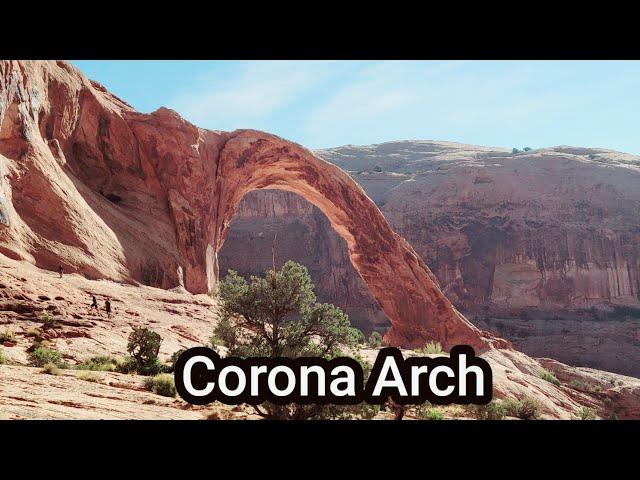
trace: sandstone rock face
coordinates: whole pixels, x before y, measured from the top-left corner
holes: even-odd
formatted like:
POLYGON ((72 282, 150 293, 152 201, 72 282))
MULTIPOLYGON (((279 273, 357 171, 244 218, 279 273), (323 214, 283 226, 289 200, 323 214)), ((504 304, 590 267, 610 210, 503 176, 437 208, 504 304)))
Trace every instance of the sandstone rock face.
POLYGON ((350 260, 392 323, 385 337, 390 344, 414 347, 435 339, 447 347, 457 344, 470 344, 482 352, 491 346, 508 347, 508 343, 474 327, 450 304, 423 260, 402 237, 396 234, 368 196, 346 173, 298 145, 258 131, 214 132, 197 128, 166 108, 142 115, 65 62, 0 62, 0 167, 3 173, 0 233, 0 251, 8 257, 27 260, 39 266, 55 270, 61 263, 68 271, 168 288, 182 286, 192 293, 203 293, 213 288, 218 278, 217 254, 224 242, 237 204, 251 190, 276 189, 296 193, 318 207, 346 244, 350 260))
MULTIPOLYGON (((513 341, 518 348, 537 356, 551 356, 562 361, 640 375, 640 319, 640 285, 640 158, 606 150, 561 147, 513 154, 509 151, 441 142, 412 142, 389 143, 365 147, 347 146, 315 153, 348 171, 378 205, 392 227, 405 237, 436 275, 446 295, 479 325, 513 341)), ((321 266, 316 276, 322 294, 343 306, 351 304, 351 316, 364 323, 370 317, 369 329, 385 328, 371 312, 366 297, 356 295, 359 280, 338 256, 321 255, 320 261, 309 255, 299 258, 304 263, 315 262, 321 266), (345 284, 352 285, 349 298, 329 280, 338 271, 345 284)), ((307 207, 278 192, 257 192, 243 204, 243 242, 226 245, 221 253, 221 264, 233 268, 239 255, 253 256, 255 238, 262 227, 251 230, 248 226, 267 217, 271 223, 280 213, 259 211, 257 204, 276 204, 288 214, 279 221, 288 225, 305 218, 307 207)), ((272 223, 271 237, 278 231, 278 242, 290 243, 292 236, 272 223)), ((314 233, 308 237, 317 239, 307 252, 321 252, 320 241, 326 234, 314 233)), ((254 268, 263 270, 258 261, 254 268)))

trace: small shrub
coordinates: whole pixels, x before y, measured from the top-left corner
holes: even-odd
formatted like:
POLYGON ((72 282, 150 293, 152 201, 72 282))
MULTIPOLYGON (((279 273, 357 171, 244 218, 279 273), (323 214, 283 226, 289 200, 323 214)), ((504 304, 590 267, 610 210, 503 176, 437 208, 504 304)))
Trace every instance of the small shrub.
POLYGON ((107 356, 95 356, 77 365, 76 369, 80 370, 97 371, 116 371, 118 367, 118 361, 114 358, 107 356))
POLYGON ((6 363, 6 359, 1 349, 0 352, 0 365, 6 363))
POLYGON ((67 364, 63 360, 60 352, 54 349, 43 346, 39 346, 29 353, 29 361, 32 366, 43 367, 50 362, 60 368, 67 368, 67 364))
POLYGON ((468 405, 467 410, 472 416, 478 420, 503 420, 506 414, 505 409, 502 403, 492 401, 486 405, 468 405))
POLYGON ((77 376, 81 380, 95 383, 99 381, 101 377, 91 371, 84 371, 77 376))
POLYGON ((515 154, 520 153, 520 150, 516 148, 513 148, 512 150, 512 154, 515 154))
POLYGON ((443 420, 444 416, 441 410, 435 407, 427 406, 429 407, 423 407, 418 410, 418 415, 420 419, 427 420, 443 420))
POLYGON ((617 413, 616 412, 612 412, 607 419, 610 420, 619 420, 619 417, 617 413))
POLYGON ((40 329, 36 328, 31 328, 27 330, 26 335, 28 337, 39 337, 42 333, 42 331, 40 329))
POLYGON ((162 339, 160 335, 145 327, 141 328, 135 328, 131 334, 129 335, 127 349, 135 364, 135 371, 141 374, 148 375, 154 375, 158 373, 162 370, 162 365, 158 359, 158 355, 162 339))
POLYGON ((379 332, 373 331, 375 332, 372 332, 368 340, 368 343, 370 347, 375 348, 380 347, 382 344, 382 337, 379 332))
POLYGON ((597 418, 597 413, 594 409, 587 407, 583 407, 580 412, 579 416, 580 420, 596 420, 597 418))
POLYGON ((562 384, 561 383, 557 378, 554 373, 548 370, 545 369, 540 372, 539 376, 540 378, 549 382, 556 386, 560 386, 562 384))
POLYGON ((175 364, 177 361, 179 357, 186 349, 179 349, 178 351, 174 352, 170 358, 168 367, 166 369, 168 373, 173 373, 175 369, 175 364))
POLYGON ((523 151, 528 152, 532 150, 530 147, 525 147, 524 146, 523 151))
POLYGON ((53 375, 60 375, 61 373, 58 367, 55 363, 51 362, 48 362, 43 365, 41 372, 42 373, 53 375))
POLYGON ((417 350, 419 353, 424 354, 441 354, 445 353, 440 343, 438 342, 427 342, 423 348, 417 350))
POLYGON ((536 400, 526 396, 519 400, 515 399, 505 399, 502 404, 506 415, 526 420, 538 419, 540 416, 540 403, 536 400))
POLYGON ((14 334, 13 332, 9 330, 4 330, 6 331, 0 332, 0 344, 2 344, 5 342, 12 341, 14 338, 14 334))
POLYGON ((380 165, 376 165, 375 167, 374 165, 373 171, 376 172, 382 172, 383 169, 382 168, 380 165))
POLYGON ((165 366, 156 358, 152 363, 140 365, 131 355, 118 360, 116 371, 120 373, 130 373, 151 376, 161 373, 164 369, 165 366))
POLYGON ((379 413, 380 409, 380 405, 374 405, 368 404, 363 402, 360 406, 359 415, 360 413, 360 418, 367 420, 371 420, 379 413))
POLYGON ((568 385, 572 388, 576 390, 588 392, 592 392, 592 386, 589 384, 585 382, 577 380, 571 380, 568 385))
POLYGON ((173 376, 169 374, 159 374, 155 376, 147 379, 146 378, 144 385, 146 389, 162 396, 171 397, 175 397, 177 392, 176 390, 173 376))
POLYGON ((43 327, 44 329, 48 329, 53 328, 55 327, 57 323, 55 319, 51 313, 49 312, 44 312, 40 315, 39 319, 41 323, 42 321, 43 327))

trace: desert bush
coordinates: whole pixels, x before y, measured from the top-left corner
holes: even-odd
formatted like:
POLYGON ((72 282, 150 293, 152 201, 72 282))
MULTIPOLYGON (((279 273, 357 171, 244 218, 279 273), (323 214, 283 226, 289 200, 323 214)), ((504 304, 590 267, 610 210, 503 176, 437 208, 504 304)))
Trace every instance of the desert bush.
POLYGON ((42 324, 44 329, 54 328, 55 327, 57 323, 53 315, 49 312, 44 312, 40 315, 39 319, 42 324))
POLYGON ((186 349, 182 348, 184 349, 180 349, 172 354, 169 360, 168 365, 165 366, 163 370, 167 373, 173 373, 175 369, 175 364, 177 361, 179 357, 186 349))
POLYGON ((100 380, 100 376, 96 374, 91 371, 84 371, 77 376, 81 380, 91 382, 97 382, 100 380))
POLYGON ((68 368, 67 362, 63 361, 61 353, 55 349, 44 346, 39 346, 29 353, 29 361, 32 366, 43 367, 50 362, 60 368, 68 368))
POLYGON ((6 331, 0 332, 0 344, 3 344, 4 342, 11 341, 14 339, 14 334, 13 332, 9 330, 4 330, 6 331))
POLYGON ((568 385, 572 388, 576 390, 588 392, 591 392, 593 389, 592 385, 591 385, 586 382, 585 382, 578 380, 571 380, 568 385))
POLYGON ((36 337, 40 336, 42 332, 40 329, 36 328, 29 328, 26 333, 26 336, 29 337, 36 337))
POLYGON ((505 416, 505 409, 502 403, 493 401, 486 405, 474 405, 472 404, 467 406, 466 409, 469 414, 478 420, 503 420, 505 416))
POLYGON ((515 154, 520 153, 520 150, 517 148, 513 148, 512 150, 512 154, 515 154))
POLYGON ((133 332, 129 335, 127 349, 131 357, 125 361, 124 367, 128 372, 135 371, 140 374, 147 375, 155 375, 159 373, 163 367, 158 358, 159 349, 162 342, 161 336, 157 333, 145 327, 140 328, 134 328, 133 332))
POLYGON ((118 368, 118 362, 115 358, 107 356, 94 356, 84 361, 76 366, 76 369, 80 370, 97 371, 116 371, 118 368))
POLYGON ((553 372, 552 372, 548 370, 544 369, 540 372, 539 376, 540 378, 549 382, 556 386, 560 386, 562 384, 561 383, 553 372))
POLYGON ((144 385, 146 389, 162 396, 171 397, 175 397, 177 392, 175 386, 173 375, 162 373, 146 379, 144 385))
POLYGON ((383 171, 382 167, 380 165, 376 165, 375 167, 374 165, 373 171, 378 173, 383 171))
POLYGON ((440 354, 445 353, 440 343, 438 342, 427 342, 423 348, 417 350, 418 353, 425 354, 440 354))
POLYGON ((0 365, 6 363, 6 359, 1 349, 0 352, 0 365))
POLYGON ((365 403, 362 403, 360 406, 359 418, 366 420, 370 420, 374 418, 378 414, 380 410, 380 405, 373 405, 365 403))
POLYGON ((579 414, 579 419, 582 420, 596 420, 597 418, 597 414, 596 410, 593 409, 588 407, 582 407, 582 408, 579 414))
POLYGON ((502 402, 505 414, 508 416, 519 418, 525 420, 529 420, 538 419, 540 416, 540 411, 541 407, 539 402, 535 399, 531 397, 526 396, 521 399, 507 399, 502 402))
POLYGON ((375 332, 372 332, 368 340, 368 343, 370 347, 376 348, 381 346, 382 344, 382 337, 379 332, 373 331, 375 332))
POLYGON ((43 365, 41 372, 42 373, 53 375, 59 375, 61 374, 60 370, 56 364, 52 362, 48 362, 43 365))
MULTIPOLYGON (((222 306, 221 319, 214 331, 213 346, 225 346, 229 355, 240 357, 262 356, 296 358, 314 356, 329 359, 344 355, 344 349, 355 347, 361 338, 361 333, 350 325, 347 315, 334 305, 316 302, 313 283, 306 267, 288 260, 280 270, 268 270, 263 277, 252 276, 248 281, 232 270, 218 285, 218 295, 222 306)), ((278 405, 266 402, 253 407, 260 416, 273 419, 294 419, 353 418, 358 416, 358 406, 288 404, 278 405)))
POLYGON ((118 360, 116 371, 120 373, 127 373, 151 376, 164 372, 164 365, 157 358, 150 363, 149 364, 141 365, 131 356, 127 356, 118 360))
POLYGON ((443 420, 444 416, 441 410, 435 407, 431 406, 425 406, 420 407, 417 412, 420 419, 425 420, 443 420))

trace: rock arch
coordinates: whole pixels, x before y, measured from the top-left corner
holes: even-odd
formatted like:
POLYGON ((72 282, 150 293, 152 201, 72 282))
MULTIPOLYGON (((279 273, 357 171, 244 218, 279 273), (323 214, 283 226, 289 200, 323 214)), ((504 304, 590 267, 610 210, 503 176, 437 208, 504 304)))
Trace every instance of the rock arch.
POLYGON ((317 157, 303 147, 262 132, 245 130, 231 133, 219 153, 213 191, 214 206, 206 246, 206 262, 202 267, 201 284, 191 283, 191 289, 200 290, 211 288, 218 278, 217 253, 223 245, 235 208, 246 193, 260 189, 278 189, 296 193, 320 209, 329 220, 333 228, 346 242, 350 260, 392 322, 392 327, 384 338, 389 344, 410 347, 422 346, 428 340, 440 341, 446 348, 458 344, 468 344, 485 351, 492 342, 491 337, 477 329, 459 313, 441 291, 433 274, 408 243, 391 229, 381 212, 358 185, 341 169, 317 157))
POLYGON ((200 129, 181 118, 176 112, 162 108, 150 114, 141 114, 67 63, 1 61, 0 74, 0 169, 12 172, 0 195, 13 201, 3 203, 0 250, 48 269, 64 261, 69 270, 96 277, 136 281, 167 288, 180 283, 192 293, 207 293, 218 280, 217 254, 224 242, 236 205, 247 192, 259 189, 277 189, 295 192, 320 209, 347 244, 350 260, 393 324, 384 339, 393 346, 418 347, 431 340, 440 341, 446 349, 457 344, 469 344, 481 352, 492 346, 508 347, 508 343, 474 327, 457 311, 441 291, 435 277, 409 244, 392 230, 377 207, 346 173, 296 144, 262 132, 243 130, 227 133, 200 129), (42 219, 56 218, 53 228, 42 219))

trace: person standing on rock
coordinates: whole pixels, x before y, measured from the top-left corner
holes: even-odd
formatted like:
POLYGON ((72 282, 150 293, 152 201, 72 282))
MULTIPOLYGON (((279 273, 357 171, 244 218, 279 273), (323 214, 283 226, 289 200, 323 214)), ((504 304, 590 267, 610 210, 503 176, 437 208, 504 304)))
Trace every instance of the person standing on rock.
POLYGON ((98 304, 95 295, 92 298, 92 303, 90 308, 91 310, 95 309, 98 313, 99 309, 98 304))
POLYGON ((107 298, 105 302, 105 308, 108 318, 111 318, 111 303, 109 299, 107 298))
POLYGON ((64 270, 63 266, 61 264, 58 269, 59 274, 59 278, 61 279, 63 278, 64 270))

